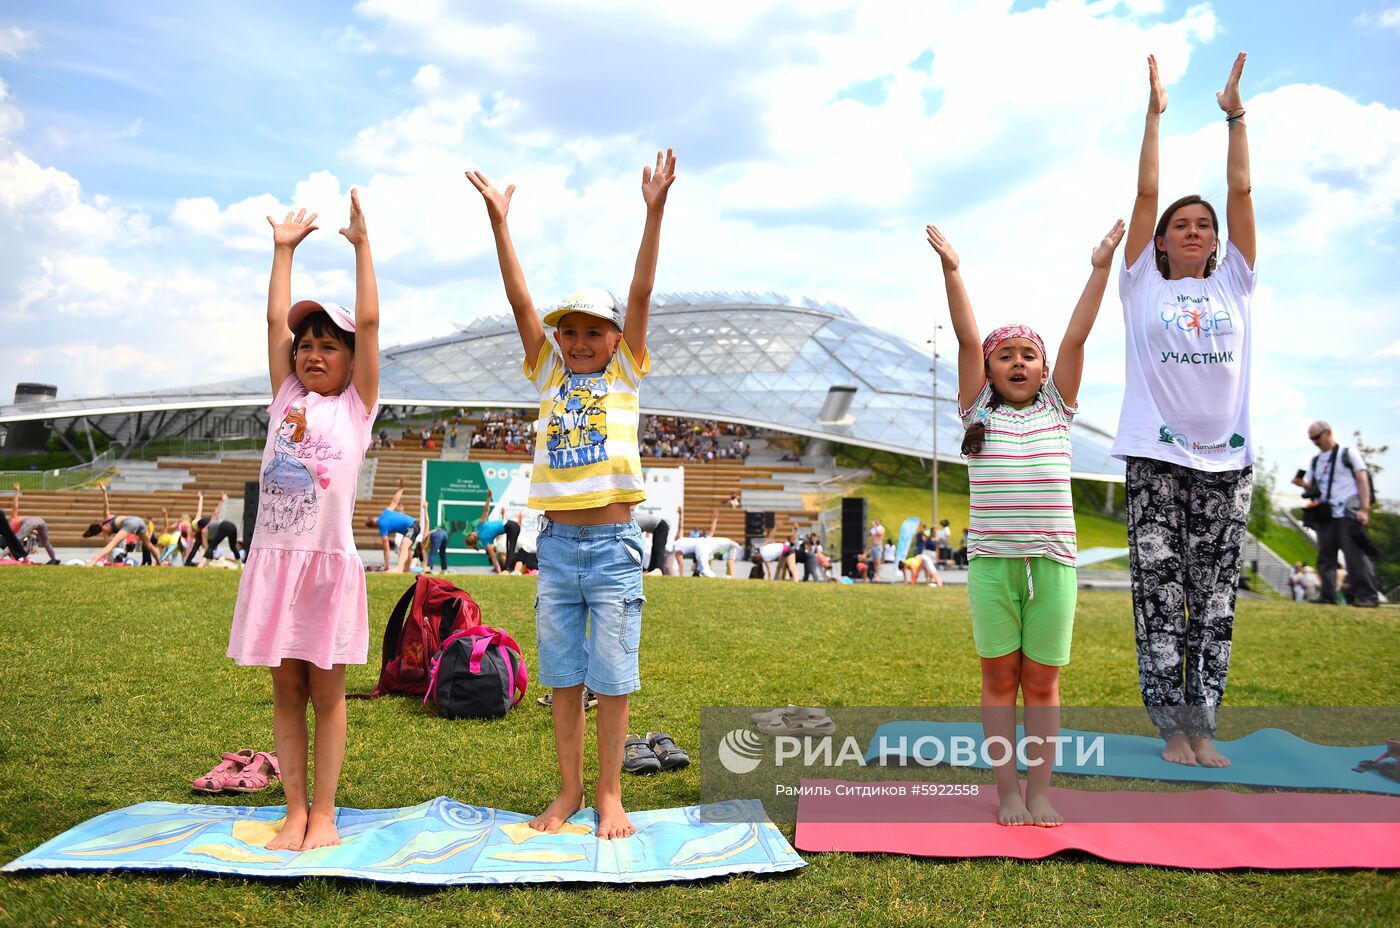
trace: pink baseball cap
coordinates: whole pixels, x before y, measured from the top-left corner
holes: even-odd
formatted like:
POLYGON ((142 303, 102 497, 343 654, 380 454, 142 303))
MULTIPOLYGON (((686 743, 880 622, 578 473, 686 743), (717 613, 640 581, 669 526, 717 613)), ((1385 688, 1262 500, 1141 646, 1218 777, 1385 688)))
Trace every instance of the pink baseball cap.
POLYGON ((313 312, 324 311, 336 326, 347 332, 354 333, 356 329, 355 315, 352 311, 336 303, 301 300, 294 304, 290 309, 287 320, 288 328, 294 332, 304 319, 313 312))

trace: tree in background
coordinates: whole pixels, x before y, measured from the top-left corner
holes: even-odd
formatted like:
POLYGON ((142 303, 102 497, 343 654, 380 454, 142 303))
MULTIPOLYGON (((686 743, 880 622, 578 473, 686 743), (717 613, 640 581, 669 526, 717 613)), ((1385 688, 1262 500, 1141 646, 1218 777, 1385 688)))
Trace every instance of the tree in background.
POLYGON ((1274 521, 1274 508, 1273 495, 1276 483, 1275 470, 1271 467, 1266 468, 1261 460, 1256 460, 1254 470, 1254 479, 1247 530, 1256 537, 1262 539, 1270 533, 1270 528, 1274 521))

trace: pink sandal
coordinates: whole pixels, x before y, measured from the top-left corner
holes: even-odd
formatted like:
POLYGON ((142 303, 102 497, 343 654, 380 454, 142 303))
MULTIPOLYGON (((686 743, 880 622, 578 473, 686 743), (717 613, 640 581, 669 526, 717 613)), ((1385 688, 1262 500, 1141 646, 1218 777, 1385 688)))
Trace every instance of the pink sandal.
POLYGON ((250 793, 260 791, 280 780, 280 769, 275 752, 256 752, 229 781, 225 782, 224 789, 229 792, 242 793, 250 793))
POLYGON ((242 750, 237 752, 223 754, 223 761, 210 770, 207 774, 197 778, 192 782, 192 790, 212 794, 223 791, 227 786, 255 757, 255 752, 251 750, 242 750))

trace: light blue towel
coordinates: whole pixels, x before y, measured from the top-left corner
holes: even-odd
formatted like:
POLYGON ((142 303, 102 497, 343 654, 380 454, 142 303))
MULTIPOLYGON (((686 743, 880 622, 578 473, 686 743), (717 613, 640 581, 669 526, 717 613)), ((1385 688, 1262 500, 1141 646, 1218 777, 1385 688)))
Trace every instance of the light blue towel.
MULTIPOLYGON (((1333 789, 1400 795, 1400 784, 1374 771, 1355 773, 1352 768, 1363 759, 1374 759, 1386 753, 1384 744, 1353 747, 1319 745, 1279 729, 1265 727, 1235 741, 1218 741, 1215 746, 1232 762, 1225 768, 1187 766, 1164 761, 1160 756, 1163 742, 1160 738, 1062 729, 1060 734, 1071 739, 1055 768, 1057 773, 1304 789, 1333 789), (1095 738, 1103 738, 1101 755, 1089 754, 1086 760, 1079 760, 1079 746, 1092 747, 1095 738)), ((935 740, 947 753, 956 738, 970 738, 980 745, 984 731, 979 723, 901 721, 880 725, 865 753, 866 763, 895 763, 915 754, 926 761, 936 756, 935 740), (920 738, 935 739, 918 745, 920 738)), ((978 747, 975 762, 965 766, 987 769, 978 747)))
POLYGON ((635 883, 700 879, 743 872, 762 873, 789 871, 806 865, 753 799, 674 809, 629 812, 638 833, 629 838, 604 841, 593 836, 596 817, 591 808, 578 812, 557 835, 542 834, 528 827, 531 816, 467 805, 442 797, 413 807, 379 810, 340 809, 336 817, 342 844, 299 853, 266 850, 286 807, 231 807, 149 802, 110 812, 84 822, 4 866, 2 870, 85 869, 185 870, 256 877, 325 876, 422 885, 446 885, 557 882, 635 883))

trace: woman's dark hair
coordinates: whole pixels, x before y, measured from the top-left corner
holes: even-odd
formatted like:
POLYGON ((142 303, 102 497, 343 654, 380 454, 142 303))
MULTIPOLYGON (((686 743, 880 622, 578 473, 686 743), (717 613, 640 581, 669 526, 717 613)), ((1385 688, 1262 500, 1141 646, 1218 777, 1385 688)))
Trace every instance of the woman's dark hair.
POLYGON ((89 525, 82 537, 87 538, 100 534, 102 531, 102 524, 95 522, 89 525))
POLYGON ((1168 258, 1165 252, 1158 249, 1156 243, 1158 238, 1165 236, 1167 227, 1176 212, 1186 206, 1198 204, 1203 205, 1209 213, 1213 230, 1216 236, 1216 251, 1212 252, 1206 263, 1204 276, 1208 278, 1216 266, 1219 241, 1219 220, 1216 212, 1211 204, 1198 195, 1193 194, 1180 198, 1168 206, 1157 223, 1153 237, 1154 259, 1159 271, 1165 278, 1169 272, 1168 258))
POLYGON ((318 310, 308 314, 294 330, 291 346, 291 361, 293 370, 296 370, 296 349, 303 337, 308 333, 317 338, 330 337, 340 342, 353 352, 355 347, 355 333, 345 331, 333 323, 326 311, 318 310))

